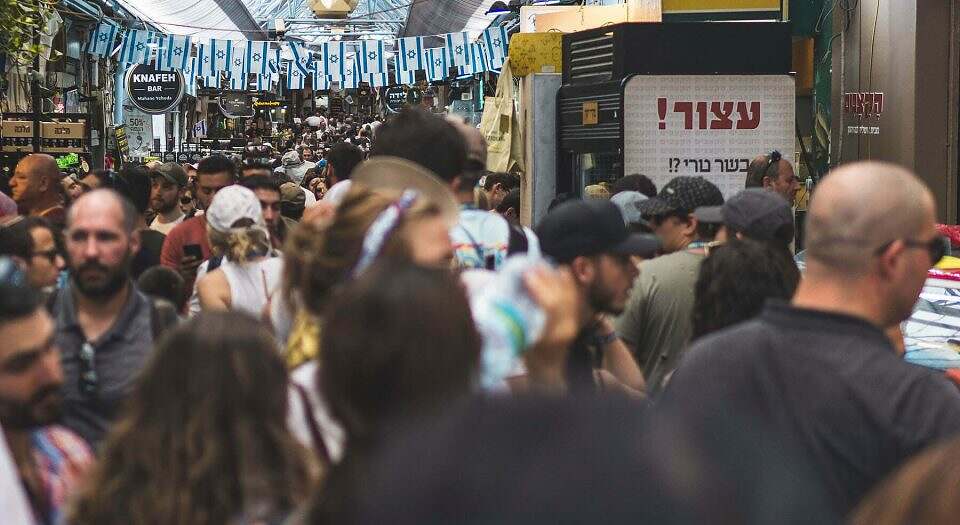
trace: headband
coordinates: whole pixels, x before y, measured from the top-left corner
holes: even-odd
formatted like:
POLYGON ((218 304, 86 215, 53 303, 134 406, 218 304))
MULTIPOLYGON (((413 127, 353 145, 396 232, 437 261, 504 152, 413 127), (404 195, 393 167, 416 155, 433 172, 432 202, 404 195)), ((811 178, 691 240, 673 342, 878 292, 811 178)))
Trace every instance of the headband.
POLYGON ((368 268, 379 254, 389 236, 397 226, 404 212, 410 208, 419 196, 415 190, 405 190, 400 198, 379 214, 366 232, 363 241, 361 255, 351 273, 354 278, 358 277, 364 271, 368 268))

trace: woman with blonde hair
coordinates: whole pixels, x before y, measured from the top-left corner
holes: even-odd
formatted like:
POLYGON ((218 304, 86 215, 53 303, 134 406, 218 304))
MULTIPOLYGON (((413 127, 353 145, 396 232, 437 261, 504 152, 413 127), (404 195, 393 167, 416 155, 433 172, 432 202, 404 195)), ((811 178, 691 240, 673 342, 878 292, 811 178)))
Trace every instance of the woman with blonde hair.
POLYGON ((205 312, 168 334, 158 345, 137 383, 120 420, 115 425, 101 451, 99 464, 94 467, 69 515, 69 523, 80 525, 198 524, 217 525, 253 523, 279 523, 308 498, 318 476, 311 454, 299 444, 286 427, 288 374, 267 328, 255 319, 236 312, 205 312))
POLYGON ((240 310, 258 317, 262 315, 273 294, 280 286, 283 264, 282 259, 272 256, 271 241, 258 198, 254 192, 247 188, 237 185, 226 187, 217 193, 206 213, 208 240, 214 254, 221 257, 219 266, 214 269, 207 268, 207 273, 198 279, 196 287, 201 310, 240 310))

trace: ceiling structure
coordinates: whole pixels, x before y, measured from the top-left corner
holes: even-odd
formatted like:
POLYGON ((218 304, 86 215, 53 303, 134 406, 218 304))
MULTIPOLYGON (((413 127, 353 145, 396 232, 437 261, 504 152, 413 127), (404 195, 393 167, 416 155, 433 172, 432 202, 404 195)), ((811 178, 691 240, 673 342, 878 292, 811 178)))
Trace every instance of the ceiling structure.
POLYGON ((242 0, 119 0, 119 4, 134 16, 168 34, 188 35, 200 38, 211 38, 237 40, 261 40, 267 37, 261 26, 253 18, 242 0))
POLYGON ((405 25, 411 3, 432 2, 436 0, 360 0, 353 12, 343 19, 328 18, 318 19, 312 11, 308 0, 243 0, 254 19, 265 29, 270 30, 275 29, 274 20, 283 19, 286 26, 286 36, 301 39, 309 44, 333 40, 356 40, 365 38, 386 39, 398 36, 405 25))

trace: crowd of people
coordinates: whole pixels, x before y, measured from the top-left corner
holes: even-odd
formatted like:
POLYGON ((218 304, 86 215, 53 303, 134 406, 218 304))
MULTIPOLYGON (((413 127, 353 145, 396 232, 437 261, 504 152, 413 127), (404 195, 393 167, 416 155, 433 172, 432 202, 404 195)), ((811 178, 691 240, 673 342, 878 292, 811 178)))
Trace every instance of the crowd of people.
POLYGON ((0 425, 14 465, 16 486, 38 524, 716 523, 952 523, 960 502, 950 469, 960 446, 960 391, 941 373, 904 362, 898 326, 910 315, 929 269, 949 250, 935 230, 935 200, 915 175, 897 166, 869 161, 838 166, 818 184, 805 221, 805 272, 794 261, 796 223, 791 206, 800 185, 791 164, 774 151, 751 162, 742 192, 727 198, 706 178, 679 176, 660 188, 638 173, 584 192, 584 199, 560 196, 534 228, 520 224, 521 176, 486 171, 486 144, 479 130, 457 119, 410 108, 380 123, 311 115, 274 145, 253 135, 241 155, 209 155, 195 165, 156 163, 94 173, 80 180, 64 177, 53 158, 35 153, 19 161, 0 206, 0 425))

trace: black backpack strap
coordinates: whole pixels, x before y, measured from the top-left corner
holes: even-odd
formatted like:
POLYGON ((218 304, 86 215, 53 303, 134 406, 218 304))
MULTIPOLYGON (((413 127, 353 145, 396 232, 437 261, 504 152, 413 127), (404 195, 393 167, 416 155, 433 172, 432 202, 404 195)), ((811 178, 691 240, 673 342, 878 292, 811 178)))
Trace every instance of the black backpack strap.
POLYGON ((176 308, 169 302, 161 299, 149 297, 151 307, 150 316, 151 330, 155 344, 168 329, 178 324, 179 318, 176 308))
POLYGON ((303 386, 296 383, 290 382, 298 393, 302 403, 303 409, 303 416, 307 424, 308 430, 314 443, 314 448, 319 458, 323 465, 331 465, 331 459, 329 453, 313 415, 312 405, 308 394, 303 386))
POLYGON ((213 272, 215 270, 221 265, 223 260, 223 256, 215 256, 208 259, 207 273, 213 272))
POLYGON ((522 226, 508 220, 509 236, 508 247, 507 254, 511 255, 519 253, 525 253, 529 250, 528 240, 522 226))

